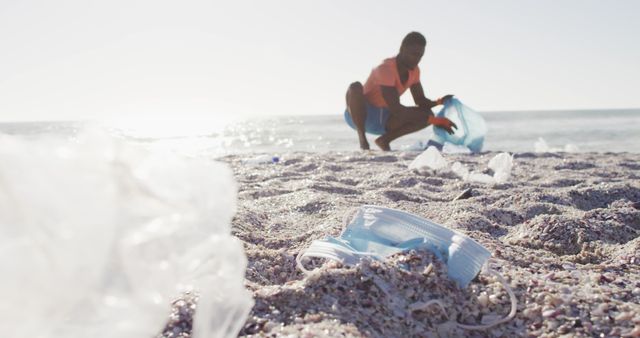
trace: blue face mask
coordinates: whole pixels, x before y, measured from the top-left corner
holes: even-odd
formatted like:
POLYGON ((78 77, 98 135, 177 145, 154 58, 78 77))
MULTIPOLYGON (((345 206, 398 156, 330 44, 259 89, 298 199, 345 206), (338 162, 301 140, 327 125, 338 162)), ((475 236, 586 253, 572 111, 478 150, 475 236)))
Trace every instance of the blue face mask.
POLYGON ((361 257, 366 256, 380 260, 397 253, 413 249, 428 249, 447 264, 449 278, 457 282, 463 289, 478 274, 491 255, 489 251, 472 239, 460 233, 417 216, 397 210, 382 207, 366 205, 360 208, 339 238, 327 238, 323 240, 313 242, 300 258, 313 256, 337 260, 347 265, 354 265, 361 257))
MULTIPOLYGON (((359 208, 339 238, 328 237, 322 240, 313 241, 309 248, 298 254, 296 259, 298 267, 306 273, 310 273, 302 264, 303 258, 318 257, 338 261, 345 265, 356 265, 362 257, 367 257, 382 261, 388 256, 411 249, 428 249, 447 264, 449 278, 457 282, 460 287, 465 288, 478 274, 491 256, 488 250, 472 239, 458 232, 417 216, 397 210, 376 206, 366 205, 359 208)), ((515 297, 508 287, 512 303, 512 310, 508 317, 489 325, 473 326, 458 324, 461 328, 472 329, 480 329, 496 325, 512 318, 515 314, 515 297)), ((497 276, 503 282, 502 276, 497 276)))

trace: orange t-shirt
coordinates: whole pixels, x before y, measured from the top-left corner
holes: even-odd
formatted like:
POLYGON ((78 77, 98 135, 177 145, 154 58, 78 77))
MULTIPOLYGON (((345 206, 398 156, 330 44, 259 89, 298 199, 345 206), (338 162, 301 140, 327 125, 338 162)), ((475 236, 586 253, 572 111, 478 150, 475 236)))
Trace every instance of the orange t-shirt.
POLYGON ((373 69, 364 86, 364 94, 368 102, 369 103, 377 107, 388 107, 382 95, 381 86, 395 87, 399 96, 403 94, 410 87, 419 82, 420 74, 420 69, 416 66, 413 70, 409 70, 408 80, 403 84, 400 79, 396 63, 396 57, 384 59, 382 64, 373 69))

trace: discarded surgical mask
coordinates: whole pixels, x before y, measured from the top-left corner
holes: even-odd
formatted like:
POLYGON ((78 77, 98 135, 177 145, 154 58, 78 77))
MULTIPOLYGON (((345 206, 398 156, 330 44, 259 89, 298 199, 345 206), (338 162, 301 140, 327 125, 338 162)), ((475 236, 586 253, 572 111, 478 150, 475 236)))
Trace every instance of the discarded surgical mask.
MULTIPOLYGON (((447 264, 449 278, 457 282, 460 287, 465 288, 480 272, 486 264, 492 253, 472 239, 458 232, 412 214, 393 209, 370 205, 365 205, 359 208, 339 238, 328 237, 322 240, 316 240, 312 242, 309 248, 299 253, 296 259, 298 268, 307 274, 312 273, 302 265, 302 259, 316 257, 337 261, 345 265, 356 265, 360 259, 365 257, 382 261, 388 256, 401 252, 413 249, 428 249, 447 264)), ((460 327, 467 329, 481 329, 493 326, 509 320, 515 315, 516 303, 515 297, 502 278, 493 271, 489 271, 497 275, 511 296, 512 308, 511 313, 506 317, 493 323, 482 325, 470 325, 456 324, 460 327)))
POLYGON ((429 250, 447 264, 449 277, 464 288, 480 271, 491 255, 489 251, 472 239, 458 232, 442 226, 420 217, 397 210, 376 206, 365 205, 360 208, 340 237, 314 241, 300 258, 308 256, 321 257, 340 261, 348 265, 352 265, 358 261, 360 257, 367 256, 380 260, 391 255, 407 250, 424 248, 429 250))

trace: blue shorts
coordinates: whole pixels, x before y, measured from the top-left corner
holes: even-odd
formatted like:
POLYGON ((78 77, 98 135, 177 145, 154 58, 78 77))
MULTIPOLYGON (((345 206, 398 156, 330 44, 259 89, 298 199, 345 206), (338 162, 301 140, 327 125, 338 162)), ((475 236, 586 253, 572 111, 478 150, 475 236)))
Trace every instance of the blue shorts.
MULTIPOLYGON (((386 124, 389 117, 390 113, 388 109, 383 107, 377 107, 366 103, 366 107, 367 115, 365 123, 365 131, 368 133, 378 135, 382 135, 386 133, 386 124)), ((346 122, 352 129, 357 130, 355 125, 348 110, 345 110, 344 117, 346 122)))

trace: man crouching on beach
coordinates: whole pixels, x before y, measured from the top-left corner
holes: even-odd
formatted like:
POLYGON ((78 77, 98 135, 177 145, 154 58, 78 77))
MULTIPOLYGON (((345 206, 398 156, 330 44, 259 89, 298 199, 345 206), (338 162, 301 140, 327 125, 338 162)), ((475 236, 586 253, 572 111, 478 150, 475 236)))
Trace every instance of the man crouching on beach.
POLYGON ((425 37, 417 32, 411 32, 403 39, 398 56, 384 60, 382 64, 373 69, 364 86, 359 82, 354 82, 349 86, 346 96, 347 109, 345 113, 345 120, 357 132, 361 149, 368 150, 369 144, 365 136, 365 132, 382 136, 375 139, 376 145, 384 151, 390 151, 390 142, 404 135, 421 130, 431 124, 444 129, 451 134, 457 126, 448 119, 435 117, 431 109, 453 96, 447 95, 435 101, 426 98, 420 81, 420 71, 418 65, 425 51, 426 43, 425 37), (407 107, 401 104, 399 98, 409 87, 417 107, 407 107))

